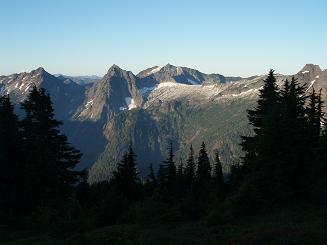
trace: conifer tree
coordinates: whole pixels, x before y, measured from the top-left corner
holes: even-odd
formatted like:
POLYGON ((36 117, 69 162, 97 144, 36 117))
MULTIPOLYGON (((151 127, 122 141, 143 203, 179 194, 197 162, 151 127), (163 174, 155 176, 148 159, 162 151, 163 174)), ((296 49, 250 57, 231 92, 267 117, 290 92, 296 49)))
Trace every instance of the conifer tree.
POLYGON ((182 158, 180 158, 180 162, 177 169, 176 180, 176 188, 178 196, 179 197, 183 197, 185 194, 186 187, 185 184, 185 171, 184 164, 182 158))
POLYGON ((269 74, 263 82, 263 87, 259 91, 259 98, 257 102, 257 106, 253 109, 248 110, 248 117, 249 123, 253 128, 253 135, 242 137, 242 149, 245 153, 243 160, 243 164, 238 168, 234 169, 235 173, 232 175, 233 179, 232 184, 238 183, 237 191, 233 185, 232 189, 236 198, 232 198, 237 205, 243 206, 244 210, 248 209, 255 210, 263 206, 265 202, 272 203, 275 198, 275 188, 274 184, 279 182, 275 179, 276 175, 275 171, 278 167, 276 155, 279 145, 279 133, 278 135, 280 116, 280 96, 273 70, 270 70, 269 74))
POLYGON ((117 193, 122 195, 125 198, 130 201, 139 199, 140 198, 140 194, 138 174, 136 166, 136 156, 131 146, 130 145, 128 151, 124 154, 120 163, 118 163, 117 169, 114 173, 113 183, 114 183, 117 193))
POLYGON ((279 137, 278 152, 279 163, 278 168, 278 172, 275 172, 275 175, 279 175, 280 181, 283 185, 278 190, 279 193, 286 192, 288 188, 289 194, 285 198, 290 199, 289 195, 298 196, 303 190, 303 185, 308 179, 307 173, 308 169, 307 170, 308 163, 312 160, 312 156, 310 146, 308 144, 312 136, 311 135, 307 128, 306 111, 305 105, 306 101, 305 88, 304 86, 300 86, 293 76, 287 91, 287 90, 282 91, 281 100, 281 115, 278 134, 279 137))
POLYGON ((197 181, 200 183, 205 183, 209 181, 211 176, 211 168, 209 159, 206 151, 205 144, 206 143, 202 142, 201 147, 199 153, 198 159, 197 176, 197 181))
POLYGON ((176 181, 176 166, 174 160, 173 147, 171 142, 169 148, 169 153, 168 157, 164 163, 165 163, 165 165, 167 176, 167 187, 169 192, 174 192, 176 181))
POLYGON ((176 193, 176 181, 177 173, 176 166, 174 160, 173 147, 171 142, 169 145, 168 151, 168 155, 165 161, 160 165, 158 175, 160 184, 159 188, 161 193, 166 197, 170 198, 174 196, 176 193))
POLYGON ((195 176, 195 166, 194 155, 194 151, 192 146, 191 144, 188 157, 186 162, 185 171, 185 180, 187 188, 192 188, 193 184, 194 184, 195 176))
POLYGON ((208 192, 210 186, 211 178, 211 167, 209 159, 206 151, 205 144, 206 143, 202 142, 201 147, 199 153, 197 164, 196 179, 195 188, 197 199, 202 201, 205 202, 207 201, 209 197, 208 192))
POLYGON ((13 106, 8 95, 0 96, 0 170, 0 206, 5 212, 10 210, 15 212, 24 207, 25 185, 25 171, 26 171, 23 159, 22 148, 22 141, 19 129, 19 124, 18 117, 15 115, 13 106))
POLYGON ((178 178, 183 178, 184 174, 184 166, 182 158, 180 160, 180 164, 178 165, 177 174, 178 178))
POLYGON ((154 171, 152 162, 149 167, 149 172, 147 180, 148 178, 148 182, 150 182, 154 184, 155 185, 156 185, 156 181, 157 181, 154 171))
POLYGON ((37 205, 41 202, 53 202, 64 197, 71 191, 72 185, 78 182, 84 173, 73 170, 81 158, 81 153, 69 144, 65 135, 61 134, 59 128, 62 123, 54 118, 54 111, 50 97, 43 88, 38 89, 34 86, 29 95, 26 101, 21 104, 22 108, 25 112, 25 117, 22 121, 22 130, 27 170, 26 174, 29 179, 28 186, 29 190, 30 202, 32 205, 37 205))
POLYGON ((213 176, 213 189, 218 191, 216 191, 219 199, 222 199, 224 195, 225 190, 224 185, 224 179, 221 162, 219 158, 219 154, 218 149, 215 153, 215 160, 213 176))
POLYGON ((245 156, 243 159, 243 171, 247 171, 250 169, 256 169, 262 166, 256 166, 262 164, 266 161, 257 161, 258 155, 269 154, 276 143, 274 138, 276 135, 275 123, 278 122, 279 112, 279 94, 275 76, 274 75, 274 71, 271 69, 267 77, 263 82, 264 82, 263 88, 259 90, 259 97, 256 108, 248 110, 248 116, 249 124, 253 126, 254 136, 243 136, 241 145, 244 152, 245 152, 245 156))
POLYGON ((327 182, 327 160, 326 162, 327 156, 327 121, 325 120, 324 119, 322 133, 319 139, 319 143, 315 149, 316 161, 314 168, 312 170, 312 177, 311 175, 313 189, 311 190, 312 192, 313 201, 319 202, 320 203, 327 204, 327 188, 326 190, 327 182))
POLYGON ((320 135, 321 129, 321 125, 323 114, 322 110, 323 102, 321 98, 321 90, 319 94, 315 93, 314 87, 309 97, 309 101, 308 106, 306 109, 307 119, 308 130, 309 130, 308 134, 312 136, 312 144, 316 143, 320 135))

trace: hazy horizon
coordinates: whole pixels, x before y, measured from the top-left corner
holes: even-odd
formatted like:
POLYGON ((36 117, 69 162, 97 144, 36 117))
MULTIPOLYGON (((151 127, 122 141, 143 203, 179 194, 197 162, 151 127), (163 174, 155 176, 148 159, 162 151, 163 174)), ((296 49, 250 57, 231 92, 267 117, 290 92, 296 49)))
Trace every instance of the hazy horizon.
POLYGON ((116 64, 123 69, 137 73, 146 68, 169 63, 178 66, 190 67, 206 73, 218 73, 228 76, 239 76, 246 77, 254 75, 266 74, 271 67, 281 74, 293 74, 301 69, 307 63, 319 64, 322 69, 327 68, 327 34, 323 31, 327 18, 325 14, 327 2, 320 0, 313 2, 289 0, 285 1, 277 0, 271 3, 256 0, 244 1, 237 0, 226 2, 208 1, 171 1, 157 2, 148 0, 140 1, 103 1, 71 0, 46 1, 34 0, 27 1, 3 0, 0 4, 2 11, 0 18, 0 25, 3 35, 0 47, 1 58, 0 65, 0 75, 6 75, 43 67, 49 72, 75 76, 80 75, 104 75, 112 64, 116 64))
MULTIPOLYGON (((164 66, 168 64, 170 64, 177 67, 185 67, 187 66, 185 66, 168 63, 166 64, 158 65, 146 67, 143 69, 137 71, 133 71, 126 69, 123 67, 116 64, 109 65, 107 69, 101 74, 73 74, 57 72, 52 72, 45 67, 41 66, 33 68, 30 70, 23 70, 7 74, 0 74, 0 76, 8 76, 17 73, 27 72, 28 73, 41 67, 46 71, 53 75, 60 75, 76 77, 83 76, 87 77, 96 76, 101 78, 105 75, 112 65, 116 65, 120 67, 121 69, 133 72, 134 75, 136 75, 140 72, 153 67, 158 66, 164 66)), ((219 74, 225 76, 239 77, 237 76, 244 77, 244 78, 259 75, 264 75, 268 73, 269 69, 274 69, 277 74, 290 75, 296 74, 298 72, 307 64, 311 64, 312 63, 307 63, 305 64, 304 64, 295 71, 290 73, 281 73, 273 67, 269 68, 265 73, 259 74, 253 74, 246 76, 241 76, 237 74, 229 74, 227 75, 220 72, 219 71, 206 73, 207 74, 219 74)), ((187 67, 193 69, 198 70, 201 72, 204 72, 194 67, 187 67)), ((327 69, 327 68, 322 67, 318 64, 313 64, 315 65, 319 65, 322 70, 323 70, 327 69)))

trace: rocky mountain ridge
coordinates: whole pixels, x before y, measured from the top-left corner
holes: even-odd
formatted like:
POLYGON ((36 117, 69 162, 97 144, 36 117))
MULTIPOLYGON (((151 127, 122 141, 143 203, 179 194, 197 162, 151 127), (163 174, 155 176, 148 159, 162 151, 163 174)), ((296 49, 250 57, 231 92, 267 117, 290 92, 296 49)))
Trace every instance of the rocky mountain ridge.
MULTIPOLYGON (((168 64, 164 66, 157 66, 144 70, 136 75, 113 65, 102 79, 86 86, 78 83, 66 76, 54 76, 46 72, 42 67, 27 73, 21 73, 8 76, 0 76, 1 94, 9 94, 15 103, 19 103, 25 99, 31 86, 44 87, 50 94, 54 103, 57 117, 64 122, 64 130, 74 145, 84 153, 80 168, 90 167, 89 177, 91 182, 109 178, 118 160, 130 142, 135 146, 138 159, 140 172, 144 177, 151 161, 157 168, 166 153, 166 146, 169 141, 173 141, 177 157, 186 155, 188 147, 192 143, 196 148, 204 140, 210 153, 216 149, 220 150, 226 170, 228 165, 242 154, 238 145, 240 139, 239 135, 251 134, 251 130, 247 124, 246 113, 247 109, 254 106, 259 89, 265 76, 256 76, 248 78, 232 77, 225 77, 219 74, 205 74, 193 69, 168 64)), ((301 84, 306 85, 308 93, 313 89, 322 91, 323 99, 327 102, 327 70, 321 70, 319 66, 307 63, 295 76, 301 84)), ((277 74, 278 85, 282 86, 283 81, 292 76, 277 74)))

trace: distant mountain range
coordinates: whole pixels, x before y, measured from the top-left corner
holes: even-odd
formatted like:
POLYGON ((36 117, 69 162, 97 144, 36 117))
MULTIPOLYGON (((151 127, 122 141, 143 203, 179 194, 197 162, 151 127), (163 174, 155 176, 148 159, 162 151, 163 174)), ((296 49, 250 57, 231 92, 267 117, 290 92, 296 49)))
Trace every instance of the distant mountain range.
POLYGON ((61 79, 68 79, 73 81, 78 84, 82 85, 86 85, 91 84, 100 80, 102 78, 100 77, 95 75, 85 76, 69 76, 61 74, 55 74, 53 75, 61 79))
MULTIPOLYGON (((220 74, 206 74, 194 69, 168 64, 164 66, 157 66, 149 68, 136 75, 129 71, 124 70, 115 65, 111 67, 103 78, 93 77, 73 77, 61 75, 51 75, 41 67, 28 73, 25 72, 8 76, 0 76, 0 94, 9 94, 16 104, 25 100, 28 93, 32 86, 43 87, 49 92, 53 101, 57 118, 64 121, 63 131, 67 134, 71 142, 85 154, 79 168, 89 168, 89 181, 94 182, 109 178, 118 161, 131 141, 138 155, 138 167, 142 176, 146 176, 148 167, 151 162, 157 168, 165 155, 168 142, 172 141, 175 149, 176 161, 182 156, 186 156, 191 143, 196 150, 202 141, 206 142, 208 150, 212 154, 214 150, 218 149, 221 155, 225 169, 242 154, 239 146, 240 136, 250 134, 251 130, 247 123, 246 110, 254 106, 265 75, 246 78, 236 77, 226 77, 220 74)), ((314 87, 317 91, 322 89, 323 100, 327 101, 327 70, 321 70, 319 66, 307 63, 295 76, 301 84, 306 84, 308 93, 314 87)), ((282 86, 283 81, 292 76, 277 74, 278 85, 282 86)))

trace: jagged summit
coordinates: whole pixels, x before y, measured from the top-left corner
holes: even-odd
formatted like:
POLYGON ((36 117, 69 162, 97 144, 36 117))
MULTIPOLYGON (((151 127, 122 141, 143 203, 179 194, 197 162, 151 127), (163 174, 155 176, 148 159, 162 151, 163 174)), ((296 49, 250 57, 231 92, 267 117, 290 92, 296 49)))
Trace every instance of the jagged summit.
POLYGON ((134 79, 135 77, 135 75, 130 71, 125 70, 119 67, 119 66, 115 64, 111 66, 105 75, 99 82, 110 81, 111 76, 112 77, 123 77, 123 78, 128 80, 129 79, 134 79))
POLYGON ((108 70, 106 74, 106 75, 111 74, 119 73, 123 71, 118 65, 114 64, 108 69, 108 70))
MULTIPOLYGON (((50 94, 54 104, 57 118, 64 120, 66 125, 72 123, 68 130, 73 143, 85 154, 81 166, 88 167, 96 162, 89 174, 98 180, 99 171, 106 176, 110 171, 108 166, 117 162, 127 142, 132 138, 133 142, 140 147, 136 152, 144 157, 141 162, 147 163, 151 159, 149 152, 155 156, 161 156, 168 135, 172 137, 180 146, 204 140, 208 142, 208 149, 214 150, 218 147, 226 147, 226 162, 229 155, 237 155, 237 142, 235 138, 239 129, 243 131, 242 123, 246 121, 246 110, 251 107, 256 100, 258 91, 261 87, 265 75, 246 78, 225 77, 219 74, 205 74, 195 69, 169 64, 161 66, 154 66, 142 71, 136 77, 132 72, 121 69, 118 65, 112 65, 104 77, 86 87, 72 81, 66 76, 54 76, 48 73, 41 67, 31 71, 7 76, 0 76, 0 94, 9 94, 15 103, 19 103, 25 99, 31 86, 44 87, 50 94), (204 121, 199 118, 215 117, 217 121, 223 121, 218 125, 206 125, 204 121), (212 140, 212 135, 219 131, 223 133, 221 137, 221 144, 212 140), (189 122, 197 126, 201 131, 193 131, 188 128, 189 122)), ((319 66, 312 64, 306 64, 303 69, 294 75, 300 84, 306 84, 309 92, 313 86, 316 91, 322 90, 323 100, 327 102, 327 70, 321 71, 319 66)), ((278 86, 282 87, 284 80, 291 76, 277 75, 278 86)), ((147 166, 138 166, 143 173, 147 170, 147 166)))
POLYGON ((48 74, 48 73, 43 67, 39 67, 36 69, 31 71, 30 73, 34 75, 35 74, 41 75, 48 74))
POLYGON ((319 75, 322 71, 319 65, 311 64, 306 64, 300 71, 299 73, 306 74, 306 73, 310 73, 310 75, 315 76, 319 75))
POLYGON ((108 72, 109 71, 114 70, 122 70, 118 65, 114 64, 109 68, 108 72))

